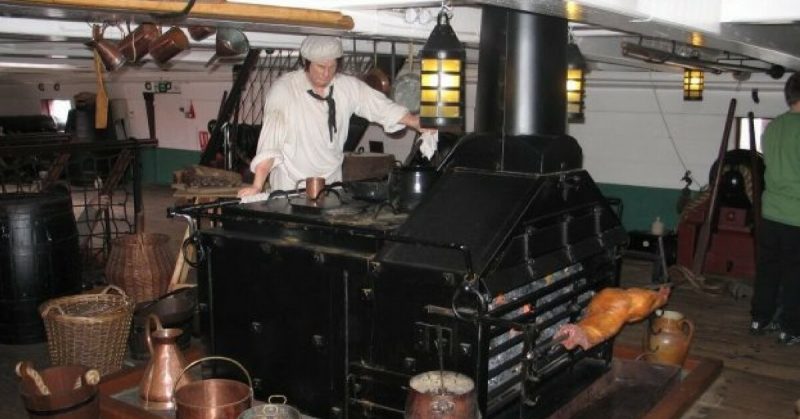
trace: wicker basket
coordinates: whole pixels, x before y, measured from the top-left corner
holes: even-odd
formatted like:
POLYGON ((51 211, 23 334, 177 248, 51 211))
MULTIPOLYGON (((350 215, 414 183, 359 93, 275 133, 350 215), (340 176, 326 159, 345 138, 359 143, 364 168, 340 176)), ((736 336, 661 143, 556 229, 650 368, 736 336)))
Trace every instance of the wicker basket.
POLYGON ((48 338, 48 347, 51 364, 56 365, 65 365, 76 364, 98 369, 103 376, 120 369, 124 359, 134 306, 132 300, 125 295, 124 291, 115 286, 109 286, 97 294, 82 294, 57 298, 47 301, 40 306, 40 313, 43 319, 48 338), (120 295, 110 294, 109 290, 116 290, 120 295))
POLYGON ((105 270, 106 277, 109 283, 120 287, 137 303, 155 300, 166 292, 174 269, 175 260, 167 248, 169 237, 164 234, 141 233, 131 235, 121 236, 113 241, 105 270))

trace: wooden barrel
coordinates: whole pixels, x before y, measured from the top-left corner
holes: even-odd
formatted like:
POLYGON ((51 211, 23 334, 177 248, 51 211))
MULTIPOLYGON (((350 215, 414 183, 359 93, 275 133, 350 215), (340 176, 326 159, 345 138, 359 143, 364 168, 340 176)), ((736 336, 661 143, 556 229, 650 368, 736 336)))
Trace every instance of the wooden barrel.
POLYGON ((81 266, 78 233, 70 196, 64 193, 31 193, 0 194, 0 343, 19 344, 42 342, 46 337, 38 307, 42 302, 57 296, 78 293, 81 289, 81 266))

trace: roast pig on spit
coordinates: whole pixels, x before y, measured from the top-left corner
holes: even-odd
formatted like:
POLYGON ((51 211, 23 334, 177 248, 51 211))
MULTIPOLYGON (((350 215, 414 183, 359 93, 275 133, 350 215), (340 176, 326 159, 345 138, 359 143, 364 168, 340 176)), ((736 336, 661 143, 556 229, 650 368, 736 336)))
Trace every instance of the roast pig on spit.
POLYGON ((593 297, 586 310, 586 315, 577 323, 563 325, 556 334, 555 340, 560 340, 562 345, 567 349, 572 349, 578 346, 586 350, 616 335, 626 323, 633 323, 644 319, 667 302, 671 289, 665 285, 656 291, 642 288, 631 288, 627 289, 615 288, 605 288, 593 297))

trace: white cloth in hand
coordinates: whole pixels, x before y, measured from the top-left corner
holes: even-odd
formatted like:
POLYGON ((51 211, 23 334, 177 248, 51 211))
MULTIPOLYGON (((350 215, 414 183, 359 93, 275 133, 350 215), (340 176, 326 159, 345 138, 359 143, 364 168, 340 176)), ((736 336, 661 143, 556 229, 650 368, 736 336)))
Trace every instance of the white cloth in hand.
POLYGON ((423 131, 420 137, 421 144, 420 145, 420 151, 429 161, 437 150, 438 142, 438 131, 423 131))

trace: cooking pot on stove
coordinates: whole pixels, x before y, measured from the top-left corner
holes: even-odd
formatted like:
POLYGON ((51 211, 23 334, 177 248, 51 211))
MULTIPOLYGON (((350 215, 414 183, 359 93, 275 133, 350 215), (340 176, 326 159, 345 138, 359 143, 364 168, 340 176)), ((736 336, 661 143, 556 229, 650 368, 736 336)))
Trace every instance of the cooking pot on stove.
POLYGON ((388 183, 388 197, 389 201, 396 210, 403 211, 409 211, 414 209, 419 203, 424 195, 430 188, 439 175, 434 167, 415 166, 417 167, 396 167, 390 173, 388 183))
POLYGON ((388 188, 386 180, 378 179, 371 179, 369 180, 363 180, 346 182, 343 186, 355 199, 373 202, 384 202, 388 200, 388 188))

